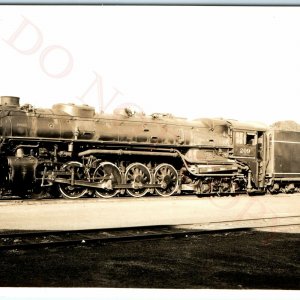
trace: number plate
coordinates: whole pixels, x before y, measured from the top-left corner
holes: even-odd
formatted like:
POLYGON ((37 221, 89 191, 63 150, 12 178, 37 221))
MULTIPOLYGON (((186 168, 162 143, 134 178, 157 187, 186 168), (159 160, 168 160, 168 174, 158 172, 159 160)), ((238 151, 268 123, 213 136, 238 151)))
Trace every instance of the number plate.
POLYGON ((239 146, 235 146, 234 153, 236 156, 247 157, 256 157, 256 146, 250 146, 243 145, 239 146))

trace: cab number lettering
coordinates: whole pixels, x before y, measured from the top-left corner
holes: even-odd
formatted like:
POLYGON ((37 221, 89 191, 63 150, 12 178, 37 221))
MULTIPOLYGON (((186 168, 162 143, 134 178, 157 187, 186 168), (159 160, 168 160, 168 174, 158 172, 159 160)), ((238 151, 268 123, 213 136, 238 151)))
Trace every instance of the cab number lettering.
POLYGON ((252 149, 246 148, 240 148, 240 154, 245 154, 243 155, 247 154, 250 154, 251 150, 252 149))

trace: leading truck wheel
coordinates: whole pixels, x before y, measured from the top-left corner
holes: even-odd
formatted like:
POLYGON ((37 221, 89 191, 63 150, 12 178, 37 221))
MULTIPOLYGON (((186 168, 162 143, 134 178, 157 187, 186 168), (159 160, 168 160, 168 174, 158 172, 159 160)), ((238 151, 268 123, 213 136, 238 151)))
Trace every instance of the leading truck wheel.
MULTIPOLYGON (((74 161, 72 161, 67 163, 62 166, 62 171, 65 171, 67 176, 68 176, 67 179, 74 180, 82 180, 86 177, 85 170, 85 169, 82 163, 74 161)), ((59 190, 63 197, 67 199, 77 199, 84 196, 88 191, 88 189, 84 187, 74 185, 70 184, 60 183, 59 186, 59 190)))
POLYGON ((156 193, 161 196, 167 197, 172 195, 177 191, 178 187, 178 174, 176 170, 172 165, 165 163, 164 163, 157 166, 154 175, 154 180, 155 184, 158 184, 162 187, 156 188, 155 189, 156 193))

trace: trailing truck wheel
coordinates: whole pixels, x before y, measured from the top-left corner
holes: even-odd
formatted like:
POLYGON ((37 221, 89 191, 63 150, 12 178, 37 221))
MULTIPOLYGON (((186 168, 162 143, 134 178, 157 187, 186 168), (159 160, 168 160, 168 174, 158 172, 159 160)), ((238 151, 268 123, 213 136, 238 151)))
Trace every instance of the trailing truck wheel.
MULTIPOLYGON (((73 161, 67 163, 62 166, 62 171, 65 171, 68 175, 67 179, 69 179, 71 183, 74 180, 82 180, 86 177, 84 165, 79 162, 73 161)), ((67 199, 76 199, 82 197, 88 192, 87 188, 70 184, 60 183, 59 186, 59 190, 63 197, 67 199)))
POLYGON ((122 177, 120 171, 118 167, 112 163, 108 162, 101 162, 95 170, 92 178, 93 182, 98 183, 102 187, 95 190, 97 191, 95 192, 98 197, 105 198, 110 198, 115 196, 119 191, 118 189, 114 189, 114 185, 121 184, 122 180, 122 177))
POLYGON ((176 170, 173 166, 169 164, 164 163, 159 165, 158 165, 155 171, 154 176, 154 184, 158 184, 162 187, 156 188, 155 189, 156 193, 160 195, 161 196, 170 196, 175 193, 178 188, 178 174, 176 170))
POLYGON ((133 188, 127 188, 127 190, 126 190, 128 194, 134 197, 141 197, 145 195, 149 190, 149 188, 145 188, 144 186, 151 183, 151 175, 149 169, 144 165, 140 163, 133 163, 128 166, 125 174, 125 178, 126 184, 130 184, 133 188))

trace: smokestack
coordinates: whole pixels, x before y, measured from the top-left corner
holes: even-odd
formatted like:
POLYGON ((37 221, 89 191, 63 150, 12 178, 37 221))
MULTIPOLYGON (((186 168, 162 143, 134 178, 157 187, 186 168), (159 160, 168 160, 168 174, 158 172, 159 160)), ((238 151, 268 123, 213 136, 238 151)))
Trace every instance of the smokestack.
POLYGON ((0 96, 0 105, 3 106, 8 106, 19 107, 19 102, 20 98, 19 97, 9 96, 0 96))

